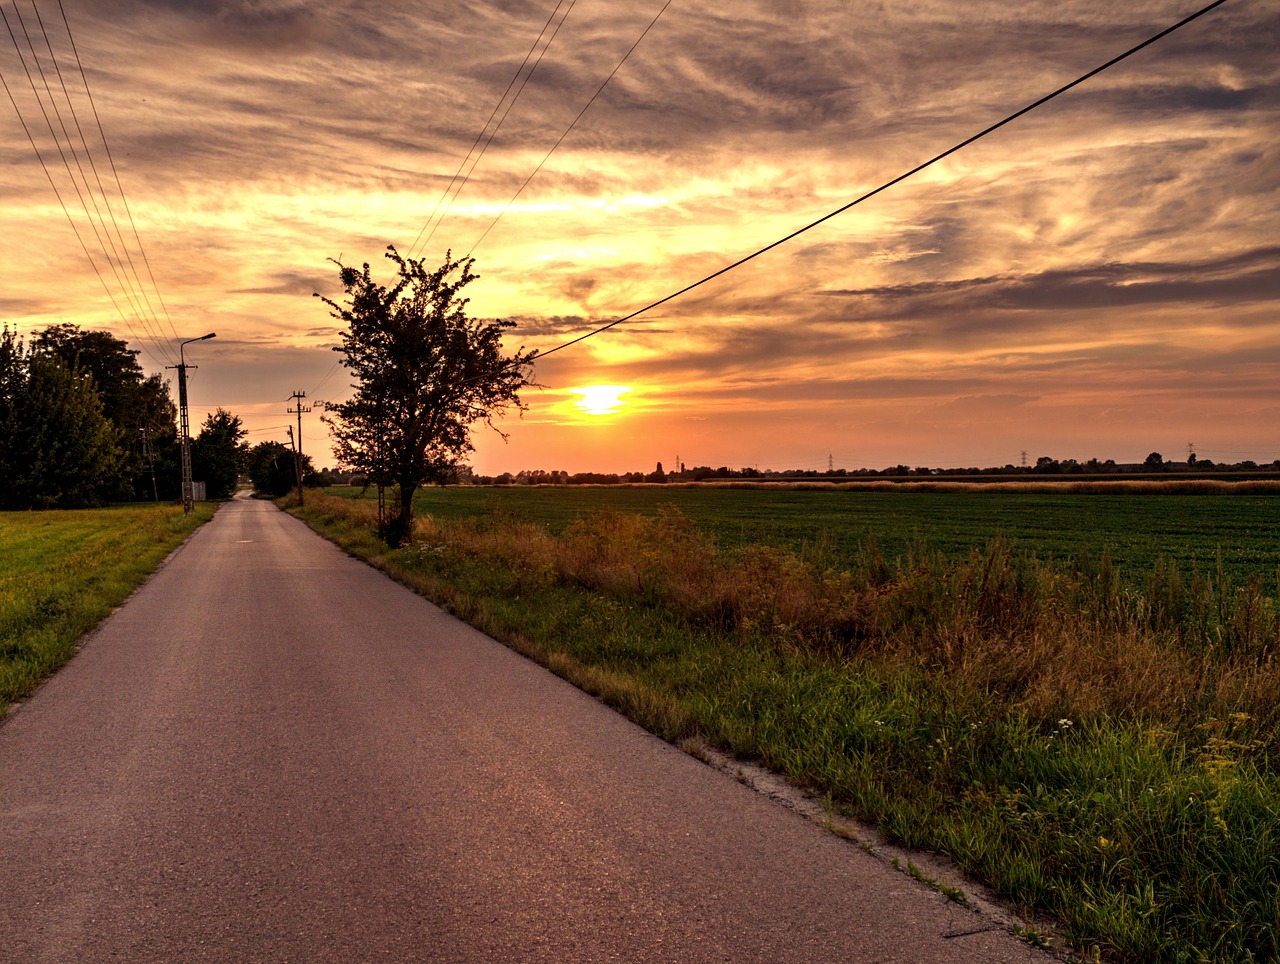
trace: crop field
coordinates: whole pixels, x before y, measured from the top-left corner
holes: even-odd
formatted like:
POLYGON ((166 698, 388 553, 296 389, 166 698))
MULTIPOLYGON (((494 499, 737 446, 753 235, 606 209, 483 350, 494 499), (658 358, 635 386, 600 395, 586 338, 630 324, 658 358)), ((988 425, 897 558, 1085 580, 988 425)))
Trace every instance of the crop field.
POLYGON ((192 530, 212 516, 214 506, 202 502, 190 516, 184 516, 180 506, 143 504, 91 510, 0 513, 0 684, 0 714, 8 704, 29 694, 38 683, 72 655, 80 638, 126 598, 192 530))
MULTIPOLYGON (((1280 487, 1269 494, 1180 493, 1163 491, 1158 484, 1148 490, 1068 492, 1050 483, 1038 491, 1014 491, 996 486, 950 491, 917 491, 904 486, 879 489, 811 489, 656 486, 584 486, 430 487, 419 491, 414 502, 419 513, 450 521, 501 514, 543 525, 556 535, 576 520, 600 511, 633 512, 653 516, 665 505, 672 505, 725 548, 766 545, 803 553, 823 552, 835 565, 850 564, 870 537, 889 560, 919 548, 952 556, 985 549, 997 538, 1044 561, 1099 560, 1105 551, 1124 580, 1139 581, 1162 559, 1189 575, 1193 567, 1221 573, 1237 586, 1253 575, 1271 592, 1277 592, 1277 568, 1280 564, 1280 487)), ((339 487, 329 490, 333 495, 356 496, 360 490, 339 487)))

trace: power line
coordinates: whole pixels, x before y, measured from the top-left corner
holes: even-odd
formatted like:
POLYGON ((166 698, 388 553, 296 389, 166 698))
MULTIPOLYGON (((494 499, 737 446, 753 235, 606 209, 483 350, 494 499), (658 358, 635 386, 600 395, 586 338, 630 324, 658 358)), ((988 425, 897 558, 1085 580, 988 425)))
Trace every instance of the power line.
POLYGON ((139 318, 159 347, 164 335, 136 268, 95 162, 47 31, 35 0, 31 0, 33 9, 74 126, 114 230, 114 239, 97 204, 97 199, 81 164, 70 135, 49 85, 47 77, 36 53, 20 10, 15 2, 14 9, 30 46, 33 58, 72 154, 112 253, 120 267, 133 305, 132 297, 139 297, 156 324, 155 330, 148 324, 146 314, 138 310, 139 318), (119 251, 114 240, 119 239, 119 251))
POLYGON ((317 394, 318 390, 328 381, 337 370, 342 363, 342 356, 339 356, 317 385, 313 389, 311 393, 313 397, 317 394))
POLYGON ((930 159, 808 224, 703 278, 633 312, 545 351, 535 353, 538 358, 543 358, 610 329, 664 304, 742 265, 816 227, 909 178, 1088 80, 1224 4, 1228 0, 1215 0, 1204 7, 1065 85, 1027 105, 930 159))
POLYGON ((58 149, 62 161, 98 243, 127 301, 154 341, 155 337, 146 324, 139 310, 132 287, 128 284, 127 273, 122 277, 123 264, 101 211, 49 83, 20 10, 15 2, 14 12, 26 40, 36 71, 40 74, 49 102, 84 185, 85 192, 81 192, 79 182, 72 171, 61 141, 58 137, 17 39, 1 7, 0 14, 4 19, 38 105, 44 118, 50 135, 58 149), (93 206, 97 221, 89 210, 89 202, 93 206), (107 242, 102 241, 104 232, 107 242), (88 204, 84 194, 88 193, 88 204))
MULTIPOLYGON (((151 348, 134 328, 90 250, 85 238, 71 213, 12 90, 1 75, 0 79, 39 162, 70 225, 116 312, 135 341, 161 366, 172 359, 172 353, 148 323, 135 298, 134 286, 129 283, 127 270, 113 239, 63 117, 25 21, 15 2, 14 13, 25 37, 36 70, 40 75, 51 107, 66 140, 66 151, 55 128, 13 27, 4 9, 0 6, 0 17, 4 22, 51 138, 58 152, 99 248, 132 312, 145 329, 152 344, 151 348), (67 157, 68 149, 85 184, 83 192, 67 157), (90 212, 90 203, 97 216, 90 212)), ((47 46, 84 149, 123 248, 128 251, 94 163, 62 74, 47 31, 34 0, 32 6, 40 23, 47 46)), ((145 292, 135 269, 134 277, 139 291, 145 292)))
POLYGON ((557 0, 557 4, 521 63, 484 124, 478 133, 471 147, 438 200, 433 210, 409 248, 409 253, 412 254, 423 234, 431 224, 444 200, 460 176, 463 168, 471 157, 480 141, 522 72, 565 0, 557 0))
POLYGON ((663 6, 609 74, 573 120, 499 213, 472 245, 466 256, 470 257, 492 229, 510 208, 581 119, 671 4, 674 0, 666 0, 663 6))
MULTIPOLYGON (((548 50, 554 41, 556 36, 571 12, 577 0, 570 0, 568 7, 559 22, 556 26, 546 44, 539 53, 533 65, 525 75, 492 131, 488 135, 483 146, 460 183, 448 201, 435 224, 422 242, 422 249, 428 244, 436 231, 443 222, 454 202, 463 189, 496 135, 548 50)), ((521 65, 512 81, 513 85, 531 56, 562 4, 564 0, 558 0, 557 6, 533 45, 521 65)), ((493 113, 496 114, 506 96, 506 91, 496 106, 493 113)), ((459 168, 460 173, 472 154, 469 150, 467 157, 459 168)), ((409 251, 411 255, 418 246, 418 239, 410 247, 409 251)), ((481 131, 481 135, 477 138, 477 142, 483 137, 489 121, 481 131)), ((454 178, 449 187, 457 180, 459 174, 455 173, 454 178)), ((449 188, 447 187, 444 195, 449 195, 449 188)), ((508 84, 507 93, 511 90, 511 84, 508 84)), ((423 235, 420 230, 418 238, 423 235)), ((490 122, 494 115, 490 114, 490 122)), ((474 143, 471 151, 475 149, 474 143)), ((423 230, 427 229, 425 224, 423 230)))
POLYGON ((272 426, 250 430, 246 430, 244 434, 247 435, 262 434, 268 432, 273 432, 292 427, 286 424, 284 425, 272 426))
POLYGON ((129 204, 99 115, 92 95, 87 76, 80 57, 62 1, 58 0, 59 7, 70 44, 102 142, 123 205, 154 291, 163 311, 174 341, 180 339, 155 279, 153 271, 129 204))
MULTIPOLYGON (((81 206, 93 232, 98 245, 102 251, 125 297, 136 315, 137 307, 128 288, 123 281, 116 263, 111 257, 103 240, 99 225, 89 212, 89 205, 71 168, 71 164, 63 147, 63 143, 58 137, 48 111, 45 106, 44 100, 40 97, 35 81, 12 26, 4 9, 0 6, 0 16, 4 21, 25 74, 44 120, 50 136, 53 140, 81 206)), ((70 139, 48 86, 47 78, 43 74, 28 33, 20 12, 15 3, 14 11, 27 39, 37 71, 41 73, 42 79, 45 83, 47 93, 50 99, 50 104, 68 140, 68 147, 80 168, 82 177, 84 177, 83 171, 70 139)), ((85 189, 89 190, 87 178, 85 178, 85 189)))
POLYGON ((165 360, 158 357, 155 351, 148 347, 146 342, 137 335, 124 312, 117 301, 111 288, 89 249, 61 193, 8 84, 0 71, 0 83, 14 108, 23 129, 43 170, 71 228, 113 307, 132 336, 151 357, 153 361, 163 367, 165 360))

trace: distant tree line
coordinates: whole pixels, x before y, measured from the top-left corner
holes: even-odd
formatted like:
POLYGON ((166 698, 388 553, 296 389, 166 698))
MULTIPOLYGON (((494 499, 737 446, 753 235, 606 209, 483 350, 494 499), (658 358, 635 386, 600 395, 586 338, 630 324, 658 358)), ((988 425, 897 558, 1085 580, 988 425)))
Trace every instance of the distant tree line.
MULTIPOLYGON (((168 382, 159 375, 146 376, 137 361, 138 352, 107 331, 84 331, 71 324, 57 324, 35 334, 28 345, 6 326, 0 333, 0 509, 75 508, 125 501, 171 501, 180 498, 181 475, 177 415, 168 382)), ((206 483, 208 498, 222 498, 234 492, 246 454, 240 418, 220 408, 207 418, 192 446, 193 477, 206 483)))
POLYGON ((725 480, 754 480, 775 481, 821 479, 830 480, 985 477, 1122 476, 1180 473, 1202 475, 1280 471, 1280 459, 1262 464, 1249 460, 1227 464, 1192 456, 1185 462, 1166 461, 1158 452, 1152 452, 1142 463, 1118 463, 1112 459, 1083 461, 1039 457, 1034 464, 991 467, 961 467, 939 468, 901 464, 884 468, 816 470, 812 469, 762 470, 751 467, 740 468, 680 465, 675 471, 666 472, 660 462, 652 472, 633 471, 618 473, 570 473, 559 470, 531 470, 488 476, 462 470, 453 481, 464 484, 511 485, 601 485, 637 483, 694 482, 725 480))

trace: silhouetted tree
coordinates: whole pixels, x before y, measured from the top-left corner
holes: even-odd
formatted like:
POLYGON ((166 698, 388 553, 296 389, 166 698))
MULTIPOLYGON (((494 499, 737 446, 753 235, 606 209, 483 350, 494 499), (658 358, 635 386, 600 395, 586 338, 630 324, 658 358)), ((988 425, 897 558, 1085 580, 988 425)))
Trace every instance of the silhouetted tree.
POLYGON ((0 480, 0 505, 10 508, 74 508, 99 504, 113 493, 124 455, 121 432, 102 414, 102 405, 92 379, 53 355, 26 351, 16 335, 6 329, 0 336, 0 480))
POLYGON ((227 498, 234 493, 247 455, 247 446, 242 441, 246 433, 239 418, 220 407, 208 415, 192 445, 192 473, 194 481, 205 481, 207 497, 211 499, 227 498))
MULTIPOLYGON (((295 454, 290 448, 277 441, 266 441, 249 448, 246 459, 246 471, 256 492, 274 497, 286 495, 296 484, 295 454)), ((302 460, 304 484, 309 484, 316 475, 312 467, 311 457, 304 454, 302 460)))
POLYGON ((178 495, 179 457, 176 408, 169 394, 168 383, 158 375, 146 376, 137 361, 138 351, 129 348, 126 342, 105 331, 83 331, 73 324, 57 324, 39 333, 32 339, 31 352, 60 358, 68 368, 91 376, 101 402, 102 412, 121 432, 125 449, 113 498, 152 499, 154 494, 151 482, 151 463, 155 463, 157 486, 167 499, 178 495))
POLYGON ((439 268, 428 271, 419 260, 401 257, 392 245, 385 256, 396 265, 397 277, 389 288, 374 281, 366 262, 360 270, 335 261, 346 297, 343 304, 318 295, 348 327, 342 334, 343 363, 355 377, 356 394, 324 416, 335 437, 335 454, 341 463, 367 474, 372 483, 397 487, 399 511, 382 532, 390 546, 412 538, 413 494, 420 485, 448 480, 460 458, 473 449, 470 439, 471 425, 480 420, 496 431, 492 418, 512 406, 523 411, 518 391, 531 384, 529 373, 536 353, 519 350, 509 358, 502 353, 502 333, 515 325, 503 320, 482 321, 469 317, 460 292, 479 276, 472 273, 473 258, 454 261, 448 253, 439 268))

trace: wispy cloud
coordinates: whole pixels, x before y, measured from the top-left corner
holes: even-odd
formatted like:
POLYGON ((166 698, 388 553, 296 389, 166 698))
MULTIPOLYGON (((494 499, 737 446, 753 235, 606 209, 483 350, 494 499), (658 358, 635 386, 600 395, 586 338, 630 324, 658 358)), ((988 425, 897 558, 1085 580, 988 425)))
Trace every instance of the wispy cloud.
MULTIPOLYGON (((1279 442, 1264 415, 1269 395, 1266 369, 1278 359, 1280 64, 1274 55, 1280 12, 1265 4, 1232 4, 918 177, 675 302, 545 360, 538 377, 555 386, 634 382, 653 401, 645 416, 618 416, 610 446, 534 407, 507 445, 479 453, 494 469, 554 455, 568 468, 607 468, 631 446, 686 439, 716 464, 834 448, 845 434, 867 438, 866 452, 899 462, 964 461, 962 452, 1009 448, 1017 431, 1120 458, 1203 429, 1235 449, 1279 442)), ((874 3, 681 0, 670 8, 560 149, 475 251, 481 280, 470 290, 477 315, 515 319, 514 342, 548 349, 647 304, 830 211, 1183 16, 1191 7, 1170 0, 874 3)), ((332 320, 311 293, 338 294, 330 257, 383 270, 386 244, 408 249, 550 11, 515 2, 376 4, 368 0, 66 0, 67 11, 158 283, 181 331, 218 329, 219 339, 202 346, 201 390, 254 406, 323 378, 334 362, 332 320)), ((429 245, 428 258, 467 252, 659 8, 581 0, 429 245)), ((25 332, 59 321, 123 328, 73 236, 8 104, 0 112, 0 268, 7 279, 0 315, 25 332)), ((14 50, 0 47, 4 78, 23 77, 14 50)), ((25 118, 40 118, 30 89, 14 91, 25 118)))

